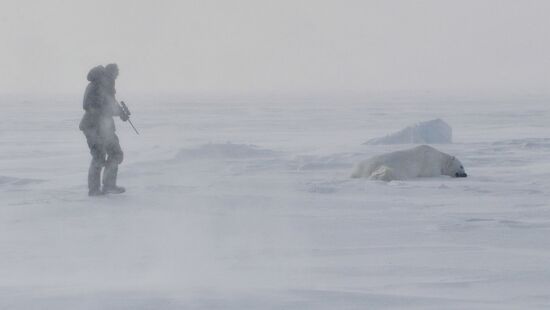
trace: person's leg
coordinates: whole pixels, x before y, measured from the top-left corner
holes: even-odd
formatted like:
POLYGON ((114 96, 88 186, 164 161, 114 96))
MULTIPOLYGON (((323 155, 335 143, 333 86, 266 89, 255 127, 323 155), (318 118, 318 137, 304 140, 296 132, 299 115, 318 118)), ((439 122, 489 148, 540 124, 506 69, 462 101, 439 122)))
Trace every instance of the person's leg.
POLYGON ((105 158, 106 154, 97 136, 97 135, 93 134, 86 134, 87 141, 90 151, 92 158, 89 169, 88 174, 88 183, 89 195, 92 196, 101 195, 102 193, 100 189, 101 181, 101 171, 105 163, 105 158))
POLYGON ((103 166, 103 165, 99 163, 99 161, 93 158, 90 164, 88 175, 88 184, 89 194, 90 196, 94 196, 102 194, 101 189, 100 191, 101 170, 103 166))
POLYGON ((106 147, 107 158, 105 166, 105 170, 103 176, 103 191, 106 193, 121 193, 126 190, 122 187, 117 186, 117 182, 118 166, 123 160, 123 152, 120 146, 118 137, 114 135, 107 144, 106 147))
POLYGON ((116 185, 117 176, 118 172, 118 164, 115 162, 107 160, 105 166, 105 170, 103 176, 103 184, 104 188, 108 188, 115 187, 116 185))

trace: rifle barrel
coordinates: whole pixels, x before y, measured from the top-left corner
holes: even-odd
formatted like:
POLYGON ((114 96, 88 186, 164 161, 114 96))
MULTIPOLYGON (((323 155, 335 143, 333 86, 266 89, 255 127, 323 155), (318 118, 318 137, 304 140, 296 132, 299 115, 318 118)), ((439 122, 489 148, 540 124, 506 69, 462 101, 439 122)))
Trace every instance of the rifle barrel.
POLYGON ((129 118, 128 117, 128 121, 132 128, 133 128, 137 135, 139 135, 139 133, 137 129, 135 127, 129 118))
POLYGON ((127 120, 130 124, 132 128, 133 128, 137 135, 139 135, 139 133, 138 131, 131 121, 129 117, 131 114, 128 108, 124 102, 125 101, 121 101, 119 102, 119 106, 122 110, 124 114, 125 113, 128 119, 127 120))

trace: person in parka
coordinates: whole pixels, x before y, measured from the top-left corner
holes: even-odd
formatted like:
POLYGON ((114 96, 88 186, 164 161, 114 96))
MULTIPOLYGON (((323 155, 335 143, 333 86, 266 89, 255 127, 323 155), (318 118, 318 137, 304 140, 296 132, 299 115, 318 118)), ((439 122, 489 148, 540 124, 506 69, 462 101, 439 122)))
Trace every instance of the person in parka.
POLYGON ((108 66, 108 69, 102 66, 98 66, 91 69, 88 74, 87 78, 89 82, 84 95, 83 106, 85 113, 80 123, 79 129, 83 131, 92 156, 88 174, 88 187, 90 196, 96 196, 111 193, 124 193, 125 189, 116 185, 118 166, 123 161, 123 153, 120 146, 118 137, 115 133, 116 128, 114 122, 113 117, 118 116, 124 121, 128 120, 128 116, 124 113, 116 101, 114 87, 114 81, 118 74, 118 69, 114 70, 113 66, 108 66), (100 188, 101 178, 101 172, 103 167, 105 167, 103 174, 103 189, 100 188))

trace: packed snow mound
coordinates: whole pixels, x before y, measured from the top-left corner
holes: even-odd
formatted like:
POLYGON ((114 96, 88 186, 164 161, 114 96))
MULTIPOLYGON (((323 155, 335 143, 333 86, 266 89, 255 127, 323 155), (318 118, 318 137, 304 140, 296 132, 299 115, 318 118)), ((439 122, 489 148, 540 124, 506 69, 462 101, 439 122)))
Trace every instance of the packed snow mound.
POLYGON ((361 162, 357 165, 352 175, 353 178, 360 178, 365 177, 374 180, 388 181, 397 180, 403 180, 421 177, 434 177, 444 175, 452 177, 466 177, 467 175, 462 164, 457 158, 426 145, 422 145, 410 149, 392 152, 376 156, 361 162))
POLYGON ((374 145, 397 144, 445 144, 452 143, 452 128, 444 121, 440 119, 436 119, 428 121, 422 122, 412 125, 392 134, 382 137, 372 139, 363 144, 374 145))
POLYGON ((290 165, 291 169, 302 170, 320 170, 349 168, 352 167, 357 160, 363 156, 361 153, 338 153, 334 154, 325 156, 313 156, 309 155, 296 157, 294 161, 290 165))
POLYGON ((254 145, 228 143, 222 144, 214 144, 207 144, 194 148, 183 149, 178 152, 175 159, 225 159, 237 159, 261 157, 267 157, 275 155, 277 153, 271 150, 262 149, 254 145))

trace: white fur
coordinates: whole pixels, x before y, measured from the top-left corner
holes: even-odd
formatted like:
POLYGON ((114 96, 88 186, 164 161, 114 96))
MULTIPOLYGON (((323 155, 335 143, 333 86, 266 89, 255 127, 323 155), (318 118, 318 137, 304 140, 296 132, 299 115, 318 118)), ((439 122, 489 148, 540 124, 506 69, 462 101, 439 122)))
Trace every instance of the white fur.
POLYGON ((443 175, 455 177, 457 173, 465 175, 464 169, 459 160, 452 156, 445 153, 441 152, 434 148, 426 145, 422 145, 411 149, 393 152, 380 155, 361 162, 356 167, 352 175, 353 178, 367 177, 374 180, 390 181, 393 180, 402 180, 420 177, 433 177, 443 175))

